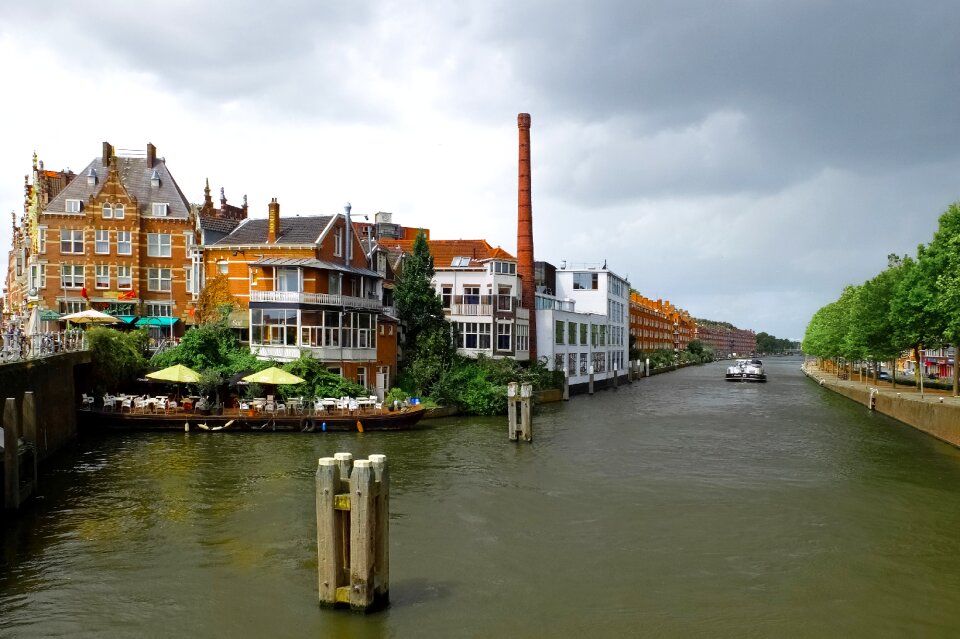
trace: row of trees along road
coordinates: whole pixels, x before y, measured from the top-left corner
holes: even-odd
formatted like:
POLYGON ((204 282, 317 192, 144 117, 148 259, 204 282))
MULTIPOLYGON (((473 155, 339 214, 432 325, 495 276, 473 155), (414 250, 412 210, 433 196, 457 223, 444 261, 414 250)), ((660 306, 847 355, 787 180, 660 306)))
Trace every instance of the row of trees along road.
MULTIPOLYGON (((930 243, 918 246, 917 257, 888 255, 888 268, 859 286, 847 286, 837 300, 819 309, 810 320, 802 343, 805 352, 823 359, 878 362, 894 361, 902 352, 909 350, 918 364, 915 370, 918 384, 921 373, 920 349, 957 345, 960 340, 960 204, 954 202, 939 219, 939 227, 930 243)), ((954 363, 953 394, 958 396, 958 375, 960 368, 954 363)))

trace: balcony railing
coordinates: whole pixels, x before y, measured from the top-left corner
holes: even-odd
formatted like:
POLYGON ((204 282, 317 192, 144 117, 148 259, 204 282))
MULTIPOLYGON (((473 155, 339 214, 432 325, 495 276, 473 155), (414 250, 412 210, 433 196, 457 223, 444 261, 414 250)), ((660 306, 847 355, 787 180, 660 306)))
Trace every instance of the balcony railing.
POLYGON ((503 312, 515 312, 519 307, 519 298, 507 295, 457 295, 445 299, 445 308, 451 315, 482 316, 490 316, 494 311, 503 312))
POLYGON ((250 291, 250 302, 257 302, 298 303, 369 309, 378 311, 382 310, 382 302, 378 299, 364 298, 341 295, 283 291, 255 291, 250 291))

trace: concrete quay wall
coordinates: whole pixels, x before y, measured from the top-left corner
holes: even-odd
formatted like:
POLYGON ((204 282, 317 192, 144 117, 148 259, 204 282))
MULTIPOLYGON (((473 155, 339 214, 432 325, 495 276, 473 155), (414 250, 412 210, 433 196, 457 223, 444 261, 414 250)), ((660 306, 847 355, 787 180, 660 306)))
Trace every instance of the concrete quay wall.
MULTIPOLYGON (((960 400, 945 395, 928 393, 922 398, 912 387, 900 390, 884 387, 874 394, 875 410, 935 437, 956 447, 960 447, 960 400)), ((872 386, 865 386, 862 382, 838 380, 833 374, 811 367, 804 367, 805 374, 814 381, 834 392, 838 393, 869 408, 872 386)))
POLYGON ((4 364, 0 368, 0 401, 9 397, 16 398, 18 411, 22 410, 23 395, 27 391, 34 391, 37 410, 37 457, 40 462, 60 450, 67 443, 77 436, 76 409, 80 402, 75 382, 78 376, 82 377, 90 362, 90 354, 86 352, 77 352, 50 356, 38 359, 4 364))

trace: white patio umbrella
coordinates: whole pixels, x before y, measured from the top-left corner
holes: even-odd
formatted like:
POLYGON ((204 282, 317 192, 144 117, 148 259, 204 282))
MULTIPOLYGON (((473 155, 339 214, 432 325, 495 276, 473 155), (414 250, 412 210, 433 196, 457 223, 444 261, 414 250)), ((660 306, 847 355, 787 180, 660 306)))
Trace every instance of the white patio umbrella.
POLYGON ((83 311, 62 316, 60 319, 69 321, 78 324, 103 324, 120 323, 122 320, 102 312, 92 309, 88 309, 83 311))
POLYGON ((25 331, 27 335, 33 335, 40 332, 40 311, 38 306, 34 306, 27 324, 25 331))

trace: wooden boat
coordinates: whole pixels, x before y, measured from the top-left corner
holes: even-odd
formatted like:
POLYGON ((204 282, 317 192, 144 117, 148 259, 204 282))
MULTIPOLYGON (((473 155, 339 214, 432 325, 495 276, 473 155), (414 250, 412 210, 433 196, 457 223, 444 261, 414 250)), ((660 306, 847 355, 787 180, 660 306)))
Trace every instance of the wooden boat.
POLYGON ((230 408, 220 415, 204 415, 190 412, 160 413, 137 413, 94 410, 77 410, 77 425, 81 430, 120 431, 157 430, 213 432, 226 431, 323 433, 329 431, 379 431, 412 429, 426 413, 422 404, 392 411, 361 410, 350 413, 308 414, 255 414, 230 408))

